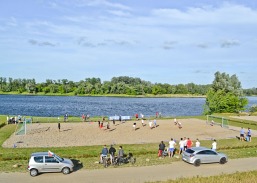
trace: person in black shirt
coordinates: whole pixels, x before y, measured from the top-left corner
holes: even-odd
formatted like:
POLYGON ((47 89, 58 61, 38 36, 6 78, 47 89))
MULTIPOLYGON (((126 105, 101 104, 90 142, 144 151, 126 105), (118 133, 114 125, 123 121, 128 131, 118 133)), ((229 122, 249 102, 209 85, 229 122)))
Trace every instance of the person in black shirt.
POLYGON ((116 150, 113 146, 112 144, 109 149, 110 158, 111 162, 111 165, 113 163, 116 151, 116 150))

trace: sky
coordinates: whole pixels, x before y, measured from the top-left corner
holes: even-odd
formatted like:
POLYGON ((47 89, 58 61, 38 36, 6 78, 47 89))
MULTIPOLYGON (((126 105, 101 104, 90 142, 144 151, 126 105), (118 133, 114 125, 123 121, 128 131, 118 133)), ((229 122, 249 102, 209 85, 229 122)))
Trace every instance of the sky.
POLYGON ((34 79, 38 82, 44 82, 48 79, 67 79, 73 81, 78 81, 93 77, 99 78, 103 81, 110 81, 112 77, 124 76, 135 77, 154 83, 183 84, 191 83, 200 84, 211 84, 214 79, 214 72, 225 72, 230 75, 236 74, 243 88, 257 87, 257 1, 247 0, 230 0, 226 1, 214 0, 114 0, 28 0, 24 1, 16 0, 0 0, 0 77, 34 79))

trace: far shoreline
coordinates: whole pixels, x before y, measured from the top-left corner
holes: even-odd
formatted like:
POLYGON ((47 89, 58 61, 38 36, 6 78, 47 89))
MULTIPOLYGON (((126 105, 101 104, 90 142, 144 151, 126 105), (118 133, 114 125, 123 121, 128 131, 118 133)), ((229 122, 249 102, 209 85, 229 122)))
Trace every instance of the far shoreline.
POLYGON ((74 95, 74 93, 68 93, 64 94, 58 93, 50 93, 44 94, 43 92, 35 93, 27 93, 9 92, 0 92, 0 95, 14 95, 33 96, 68 96, 87 97, 108 97, 127 98, 206 98, 206 95, 201 95, 183 94, 163 94, 155 95, 151 94, 141 95, 135 95, 117 94, 102 94, 104 95, 98 94, 90 94, 78 95, 74 95))

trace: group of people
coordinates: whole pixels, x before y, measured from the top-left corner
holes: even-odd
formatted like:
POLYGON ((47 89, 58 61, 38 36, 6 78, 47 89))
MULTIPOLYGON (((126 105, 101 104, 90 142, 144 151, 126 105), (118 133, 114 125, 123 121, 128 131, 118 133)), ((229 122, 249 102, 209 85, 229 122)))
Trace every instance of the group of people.
MULTIPOLYGON (((176 152, 176 146, 177 144, 175 139, 171 138, 171 141, 170 139, 169 144, 167 148, 163 141, 161 141, 161 143, 159 145, 158 157, 162 157, 168 155, 170 158, 174 156, 176 152)), ((192 140, 189 138, 183 137, 185 138, 181 138, 178 144, 179 146, 179 151, 178 153, 180 154, 187 149, 191 148, 193 145, 194 144, 192 140)), ((215 151, 216 151, 217 147, 217 144, 216 139, 213 139, 212 146, 212 150, 215 151)), ((196 147, 200 147, 200 143, 199 139, 196 139, 195 146, 196 147)))
POLYGON ((251 142, 251 130, 249 127, 246 133, 243 127, 241 127, 240 134, 240 140, 243 141, 247 141, 251 142))
MULTIPOLYGON (((149 118, 148 125, 149 123, 149 128, 152 129, 157 127, 157 121, 155 118, 152 122, 149 118)), ((141 121, 142 127, 146 126, 144 119, 142 117, 141 121)), ((133 130, 136 130, 136 128, 137 130, 136 125, 138 123, 134 122, 132 128, 133 126, 133 130)))
MULTIPOLYGON (((100 159, 99 163, 103 163, 103 158, 108 158, 108 153, 110 156, 110 161, 112 165, 114 162, 116 150, 114 146, 112 144, 109 149, 108 149, 106 145, 105 144, 100 154, 100 159)), ((117 156, 118 159, 116 160, 119 161, 122 157, 123 159, 124 154, 124 150, 123 150, 122 146, 119 146, 119 148, 117 156)))
POLYGON ((88 115, 82 114, 81 118, 83 122, 88 121, 86 120, 90 118, 90 116, 91 115, 87 114, 88 115))

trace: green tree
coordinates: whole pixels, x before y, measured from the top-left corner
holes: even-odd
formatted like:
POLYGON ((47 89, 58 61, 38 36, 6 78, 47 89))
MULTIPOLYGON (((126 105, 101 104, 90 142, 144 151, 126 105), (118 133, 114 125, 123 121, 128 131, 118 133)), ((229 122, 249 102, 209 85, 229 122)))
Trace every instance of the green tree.
POLYGON ((219 113, 224 113, 228 112, 229 113, 238 112, 244 110, 245 110, 245 106, 247 105, 248 101, 243 95, 241 84, 236 75, 229 76, 229 74, 216 72, 215 74, 215 78, 212 85, 211 86, 206 95, 206 101, 204 109, 204 113, 206 114, 219 113))

